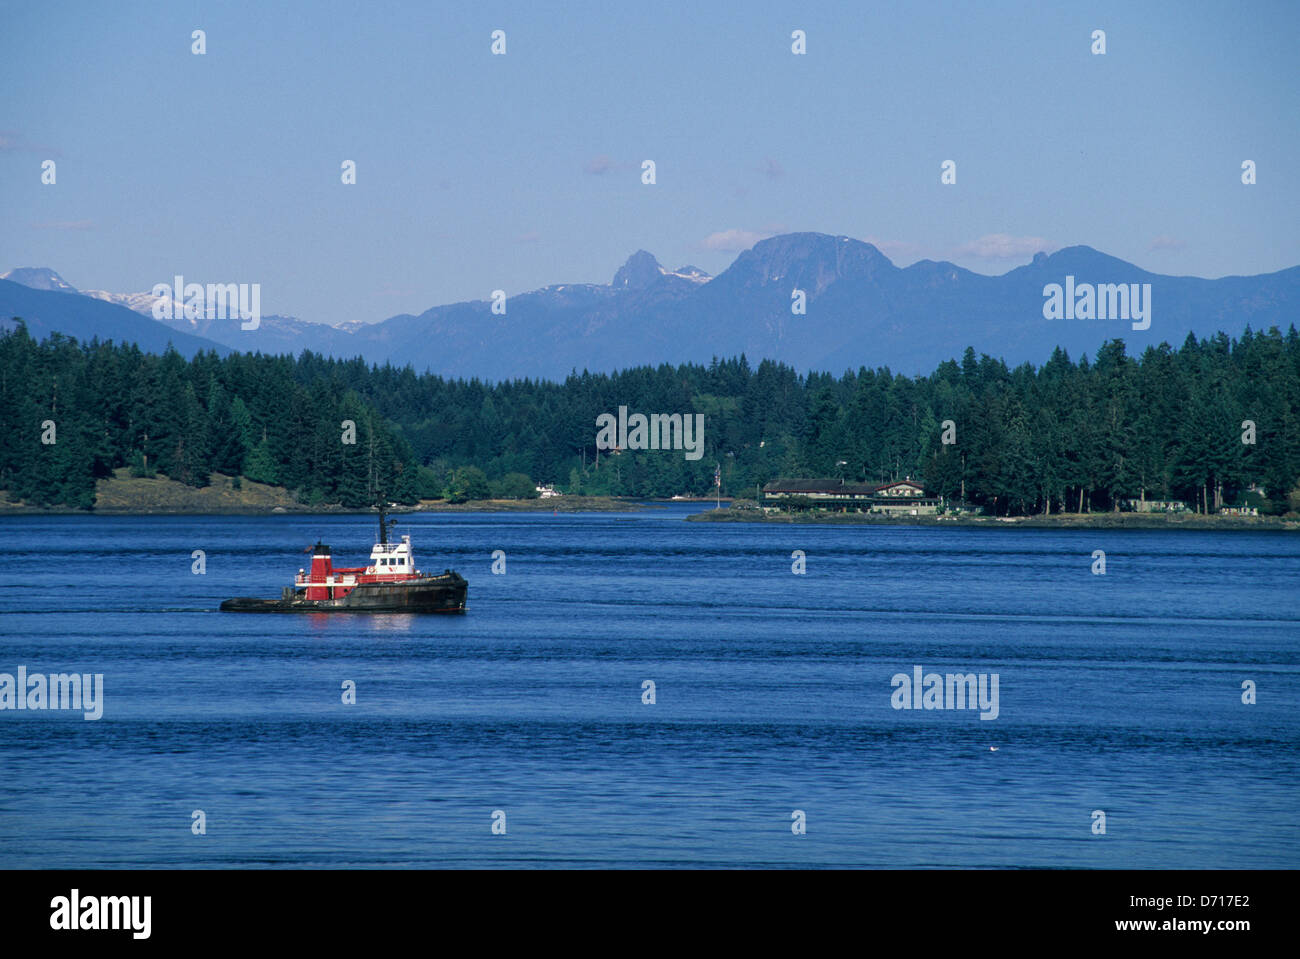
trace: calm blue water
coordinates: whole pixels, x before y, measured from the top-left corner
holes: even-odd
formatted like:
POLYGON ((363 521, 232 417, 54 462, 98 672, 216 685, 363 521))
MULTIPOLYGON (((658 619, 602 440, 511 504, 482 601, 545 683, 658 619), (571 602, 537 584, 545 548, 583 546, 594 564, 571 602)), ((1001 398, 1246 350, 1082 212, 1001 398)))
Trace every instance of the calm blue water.
POLYGON ((245 615, 215 612, 223 597, 279 594, 319 536, 343 563, 361 563, 373 542, 374 521, 366 516, 190 517, 12 517, 0 519, 0 671, 103 673, 106 706, 99 722, 68 712, 0 711, 0 867, 608 867, 1300 867, 1300 536, 1280 534, 800 527, 685 523, 686 507, 613 515, 492 514, 402 517, 422 569, 458 568, 471 583, 464 617, 245 615), (975 710, 894 710, 890 677, 919 665, 929 671, 999 674, 999 718, 987 722, 975 710), (1107 551, 1107 575, 1091 575, 1093 549, 1107 551), (507 552, 506 575, 489 573, 493 550, 507 552), (1258 684, 1258 704, 1242 705, 1242 680, 1258 684), (191 811, 206 812, 207 835, 191 834, 191 811), (791 834, 791 811, 805 811, 807 835, 791 834), (807 575, 791 574, 794 549, 807 552, 807 575), (191 573, 192 550, 206 551, 207 574, 191 573), (1092 835, 1092 810, 1106 811, 1106 835, 1092 835), (491 834, 493 810, 505 810, 507 835, 491 834), (356 681, 357 704, 341 703, 343 681, 356 681), (656 682, 656 703, 641 703, 645 679, 656 682))

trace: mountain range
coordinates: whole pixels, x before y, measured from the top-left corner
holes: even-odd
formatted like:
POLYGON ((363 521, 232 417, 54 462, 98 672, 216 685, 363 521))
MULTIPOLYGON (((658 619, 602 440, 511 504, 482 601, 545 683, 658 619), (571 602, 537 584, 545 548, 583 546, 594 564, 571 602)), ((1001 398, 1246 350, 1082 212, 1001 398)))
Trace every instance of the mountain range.
POLYGON ((337 328, 284 316, 264 316, 255 331, 243 331, 238 320, 154 320, 152 295, 78 291, 50 269, 17 269, 0 277, 0 317, 22 316, 35 335, 55 330, 80 338, 133 340, 152 351, 170 339, 183 354, 203 349, 297 353, 302 350, 404 365, 445 375, 493 380, 526 377, 561 378, 572 370, 604 371, 665 362, 706 362, 712 357, 746 354, 752 362, 769 357, 803 368, 839 373, 848 368, 886 366, 903 373, 925 373, 970 347, 1011 363, 1042 363, 1058 345, 1076 358, 1112 338, 1124 338, 1131 354, 1163 341, 1177 346, 1188 336, 1288 326, 1300 318, 1300 266, 1257 276, 1208 279, 1155 274, 1085 246, 1068 247, 997 276, 980 275, 950 263, 924 260, 900 269, 873 245, 843 236, 795 232, 756 243, 715 278, 691 265, 668 271, 644 249, 633 254, 607 284, 560 284, 508 297, 502 314, 487 300, 454 303, 373 323, 351 322, 337 328), (1068 284, 1149 284, 1150 328, 1136 331, 1127 319, 1045 319, 1045 287, 1068 284), (802 291, 805 311, 795 312, 795 291, 802 291))

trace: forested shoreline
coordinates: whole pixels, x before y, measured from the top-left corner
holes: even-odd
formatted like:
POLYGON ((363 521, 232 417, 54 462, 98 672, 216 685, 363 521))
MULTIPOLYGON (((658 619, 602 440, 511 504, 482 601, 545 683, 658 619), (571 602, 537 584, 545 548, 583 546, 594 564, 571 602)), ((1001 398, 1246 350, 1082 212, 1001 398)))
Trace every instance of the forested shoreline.
POLYGON ((201 488, 215 472, 286 487, 303 503, 362 507, 381 497, 400 502, 534 496, 534 483, 552 483, 565 493, 645 497, 711 493, 717 463, 725 495, 753 496, 758 486, 777 477, 818 476, 870 482, 916 477, 932 492, 1003 515, 1112 510, 1124 499, 1178 499, 1208 512, 1251 495, 1264 512, 1283 513, 1300 477, 1300 336, 1295 329, 1187 339, 1178 349, 1163 344, 1131 358, 1117 339, 1075 362, 1059 349, 1041 366, 1010 367, 970 349, 922 378, 897 375, 884 368, 802 374, 783 364, 739 358, 602 373, 574 372, 564 382, 455 380, 304 352, 301 356, 144 354, 134 346, 51 337, 38 343, 21 326, 0 336, 0 420, 7 441, 0 452, 0 489, 30 505, 93 508, 96 481, 125 466, 136 476, 162 475, 201 488), (597 451, 596 417, 622 407, 645 414, 704 413, 704 456, 692 462, 679 450, 597 451))

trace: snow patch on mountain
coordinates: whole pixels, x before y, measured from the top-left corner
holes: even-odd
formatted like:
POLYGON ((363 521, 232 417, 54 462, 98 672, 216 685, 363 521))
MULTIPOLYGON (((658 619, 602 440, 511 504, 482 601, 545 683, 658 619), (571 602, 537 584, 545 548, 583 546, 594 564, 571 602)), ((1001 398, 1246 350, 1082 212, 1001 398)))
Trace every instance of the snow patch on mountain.
POLYGON ((153 317, 154 304, 160 301, 164 302, 164 310, 170 312, 170 298, 166 296, 156 297, 151 293, 133 293, 121 294, 98 290, 79 291, 83 295, 124 307, 146 316, 153 317))

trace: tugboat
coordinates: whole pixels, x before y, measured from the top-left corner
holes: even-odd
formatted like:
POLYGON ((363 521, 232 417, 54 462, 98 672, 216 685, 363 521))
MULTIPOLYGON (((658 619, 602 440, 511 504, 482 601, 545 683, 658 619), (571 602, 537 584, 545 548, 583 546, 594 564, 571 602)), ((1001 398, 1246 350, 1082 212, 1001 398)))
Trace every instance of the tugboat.
POLYGON ((222 602, 219 610, 233 612, 413 612, 463 613, 466 607, 467 581, 455 571, 447 570, 441 575, 426 575, 415 568, 409 535, 402 535, 400 543, 388 543, 388 527, 397 521, 387 519, 383 503, 379 507, 379 541, 373 547, 369 567, 333 567, 330 546, 318 542, 314 545, 310 573, 300 569, 293 586, 284 587, 281 599, 234 598, 222 602))

